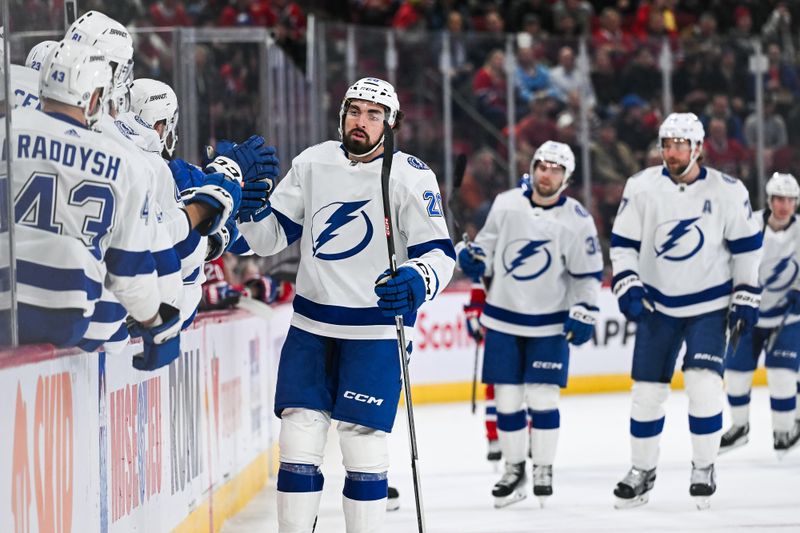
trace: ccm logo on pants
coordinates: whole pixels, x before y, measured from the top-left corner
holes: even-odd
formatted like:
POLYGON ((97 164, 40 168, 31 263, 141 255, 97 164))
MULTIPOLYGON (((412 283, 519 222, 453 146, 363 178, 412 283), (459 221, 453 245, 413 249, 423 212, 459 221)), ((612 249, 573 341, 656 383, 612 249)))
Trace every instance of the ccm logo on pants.
POLYGON ((380 406, 384 400, 373 397, 365 394, 357 393, 348 390, 344 392, 343 396, 347 399, 351 399, 360 402, 370 404, 375 404, 380 406))
POLYGON ((532 363, 532 367, 535 368, 550 370, 560 370, 563 368, 563 364, 554 362, 542 361, 535 361, 532 363))

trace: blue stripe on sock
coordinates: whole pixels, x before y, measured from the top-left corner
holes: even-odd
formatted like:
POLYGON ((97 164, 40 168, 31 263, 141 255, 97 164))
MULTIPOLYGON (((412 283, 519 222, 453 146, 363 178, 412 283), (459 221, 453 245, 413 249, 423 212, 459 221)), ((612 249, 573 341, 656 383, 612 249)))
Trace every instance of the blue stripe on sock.
POLYGON ((796 395, 788 398, 776 398, 770 397, 771 410, 775 411, 781 411, 779 412, 791 411, 796 408, 796 395))
POLYGON ((283 492, 318 492, 323 489, 324 479, 317 466, 287 463, 281 463, 278 474, 277 485, 277 490, 283 492))
POLYGON ((523 429, 527 426, 527 418, 524 410, 522 410, 509 414, 497 412, 497 426, 498 430, 507 431, 515 431, 523 429))
POLYGON ((560 413, 558 409, 542 411, 528 410, 531 420, 533 428, 540 429, 556 429, 560 427, 560 413))
POLYGON ((704 435, 713 433, 722 429, 722 412, 708 417, 696 417, 689 414, 689 425, 691 433, 697 435, 704 435))
POLYGON ((348 471, 345 480, 343 491, 343 495, 351 500, 364 501, 373 501, 387 498, 388 488, 388 483, 386 473, 382 473, 374 474, 348 471))
POLYGON ((495 415, 497 414, 496 407, 492 406, 487 406, 486 409, 486 414, 489 415, 495 415))
POLYGON ((632 418, 630 420, 630 433, 633 437, 642 438, 647 438, 657 436, 662 432, 665 419, 665 417, 661 417, 660 419, 649 421, 638 421, 632 418))
POLYGON ((728 395, 729 405, 734 407, 739 406, 749 405, 751 397, 749 393, 745 395, 739 396, 728 395))

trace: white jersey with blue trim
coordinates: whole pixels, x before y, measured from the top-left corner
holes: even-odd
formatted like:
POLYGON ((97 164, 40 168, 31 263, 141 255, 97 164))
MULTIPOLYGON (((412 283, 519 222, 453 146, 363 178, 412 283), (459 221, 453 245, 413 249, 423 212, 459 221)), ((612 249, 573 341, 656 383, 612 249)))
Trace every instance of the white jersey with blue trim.
POLYGON ((562 333, 571 306, 580 302, 594 308, 597 304, 603 267, 601 250, 593 218, 577 200, 563 196, 550 207, 535 206, 522 188, 515 188, 498 195, 490 210, 485 224, 475 238, 475 243, 486 251, 486 276, 492 278, 481 320, 484 326, 507 334, 530 337, 552 336, 562 333))
POLYGON ((13 95, 13 108, 24 107, 37 109, 41 108, 39 97, 39 78, 40 72, 34 69, 24 66, 12 64, 10 67, 10 84, 13 95))
MULTIPOLYGON (((764 328, 774 328, 779 326, 787 307, 785 297, 789 290, 796 287, 800 278, 800 258, 797 253, 800 249, 800 224, 793 214, 790 224, 781 230, 775 231, 766 224, 764 218, 764 211, 758 211, 755 215, 764 228, 763 255, 759 269, 759 279, 762 290, 759 318, 757 326, 764 328)), ((788 315, 786 324, 800 322, 800 315, 788 315)))
POLYGON ((707 167, 701 167, 699 177, 690 184, 677 184, 661 166, 648 168, 628 179, 613 227, 611 239, 611 256, 615 285, 631 275, 639 277, 653 300, 657 310, 669 316, 682 317, 694 316, 725 308, 729 305, 732 293, 738 287, 748 287, 758 290, 758 267, 761 256, 762 235, 759 220, 753 213, 746 188, 739 180, 707 167))
POLYGON ((17 275, 19 300, 28 304, 48 308, 81 308, 86 317, 94 315, 104 286, 123 304, 134 318, 141 321, 149 320, 157 313, 161 297, 156 275, 156 264, 150 248, 157 225, 147 207, 150 200, 149 181, 139 181, 134 164, 123 149, 106 136, 87 129, 66 115, 46 114, 27 107, 14 110, 12 148, 14 157, 12 195, 15 200, 17 275))
MULTIPOLYGON (((384 225, 381 185, 382 155, 366 163, 350 161, 339 142, 327 141, 307 149, 294 159, 290 170, 277 186, 271 198, 272 213, 261 221, 240 224, 240 229, 255 254, 272 255, 299 239, 301 254, 294 303, 293 325, 308 332, 331 337, 357 339, 390 339, 396 337, 393 317, 384 317, 378 307, 374 287, 375 280, 389 267, 384 225)), ((452 276, 455 256, 445 222, 438 185, 434 173, 418 158, 398 150, 393 155, 389 192, 398 265, 410 258, 418 259, 431 273, 426 299, 432 299, 446 286, 452 276)), ((416 317, 408 314, 405 318, 409 336, 416 317)))

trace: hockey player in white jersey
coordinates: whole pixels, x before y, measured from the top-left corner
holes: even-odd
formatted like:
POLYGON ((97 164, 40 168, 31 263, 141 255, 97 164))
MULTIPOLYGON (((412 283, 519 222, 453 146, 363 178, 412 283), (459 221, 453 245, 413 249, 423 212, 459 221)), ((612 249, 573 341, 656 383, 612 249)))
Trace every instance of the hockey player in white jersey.
POLYGON ((689 401, 688 413, 693 453, 690 492, 702 509, 716 489, 714 462, 718 453, 722 423, 723 370, 727 330, 735 336, 755 327, 760 299, 758 272, 762 241, 761 228, 752 211, 747 191, 741 181, 700 164, 704 132, 701 123, 693 113, 673 113, 666 118, 659 130, 663 166, 650 167, 628 179, 611 234, 611 255, 613 270, 613 290, 622 313, 637 325, 632 368, 633 387, 630 425, 632 467, 615 489, 618 509, 646 503, 655 480, 666 398, 681 344, 687 343, 683 361, 684 381, 689 401))
POLYGON ((49 53, 58 43, 57 41, 49 40, 45 40, 35 45, 29 52, 25 62, 25 66, 34 70, 40 71, 43 63, 49 53))
POLYGON ((157 283, 155 262, 149 248, 154 226, 151 213, 147 211, 148 189, 137 184, 136 171, 118 145, 91 129, 96 125, 110 91, 111 73, 104 55, 96 48, 78 43, 63 42, 48 55, 42 66, 40 91, 44 112, 23 108, 15 110, 12 144, 14 213, 16 226, 20 341, 24 343, 48 342, 61 346, 74 346, 84 334, 104 286, 121 301, 142 330, 144 341, 142 359, 174 357, 179 353, 179 311, 165 301, 157 283))
POLYGON ((578 201, 562 195, 575 166, 574 154, 566 144, 547 140, 536 151, 530 165, 531 182, 497 195, 485 223, 473 242, 459 246, 458 262, 465 274, 474 280, 486 275, 492 279, 480 321, 486 328, 482 380, 495 386, 498 435, 506 472, 492 490, 496 507, 503 507, 524 498, 526 456, 528 449, 527 412, 531 420, 530 445, 533 464, 533 492, 542 501, 552 494, 552 466, 555 458, 560 422, 558 403, 561 388, 568 383, 569 343, 580 345, 591 339, 598 310, 597 303, 603 266, 601 251, 593 218, 578 201))
POLYGON ((762 298, 757 326, 753 331, 743 334, 737 350, 727 354, 725 379, 733 426, 721 437, 720 454, 747 443, 749 431, 749 406, 753 374, 763 349, 771 403, 774 450, 780 457, 800 442, 800 422, 795 420, 796 406, 796 387, 798 372, 800 344, 800 260, 800 226, 795 215, 800 189, 794 175, 775 172, 766 185, 769 209, 755 213, 756 218, 763 226, 763 257, 759 269, 762 298))
POLYGON ((297 156, 265 208, 249 212, 241 211, 239 228, 257 255, 272 255, 299 239, 301 253, 291 327, 282 350, 276 388, 275 414, 281 418, 279 475, 277 481, 278 529, 280 533, 313 531, 324 478, 320 469, 330 421, 336 418, 346 476, 342 500, 348 533, 363 533, 379 531, 386 511, 388 456, 386 439, 394 424, 401 385, 394 315, 402 314, 410 336, 419 306, 435 297, 449 282, 456 257, 446 228, 436 177, 426 164, 410 154, 395 151, 389 187, 399 265, 397 277, 389 277, 381 195, 384 117, 393 128, 399 127, 402 115, 394 88, 382 79, 363 78, 348 88, 340 108, 340 142, 327 141, 307 149, 297 156))

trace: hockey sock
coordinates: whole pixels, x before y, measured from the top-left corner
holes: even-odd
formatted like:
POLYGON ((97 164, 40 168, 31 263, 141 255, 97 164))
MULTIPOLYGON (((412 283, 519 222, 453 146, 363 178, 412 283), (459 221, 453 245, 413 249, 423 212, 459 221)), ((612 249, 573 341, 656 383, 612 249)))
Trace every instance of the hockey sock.
POLYGON ((727 395, 730 408, 732 423, 736 426, 743 426, 749 422, 749 411, 753 373, 750 371, 745 371, 725 370, 725 378, 727 395))
POLYGON ((782 368, 767 368, 767 374, 768 386, 770 394, 770 402, 772 414, 772 420, 773 430, 777 432, 790 431, 794 423, 796 411, 796 374, 793 370, 782 368))
POLYGON ((343 492, 343 507, 346 524, 347 533, 373 533, 379 531, 383 523, 386 512, 386 502, 388 489, 387 472, 377 473, 368 473, 347 471, 343 492))
POLYGON ((703 468, 713 464, 719 452, 722 422, 723 385, 721 376, 710 370, 700 369, 690 369, 684 372, 684 381, 689 400, 688 416, 693 450, 692 462, 696 467, 703 468))
POLYGON ((279 533, 311 533, 317 516, 324 480, 318 466, 289 463, 280 463, 277 482, 277 500, 279 533))
POLYGON ((630 424, 632 466, 642 470, 650 470, 656 467, 659 454, 659 442, 665 419, 665 414, 663 406, 669 392, 669 385, 664 383, 648 382, 635 382, 632 389, 632 402, 630 424))

